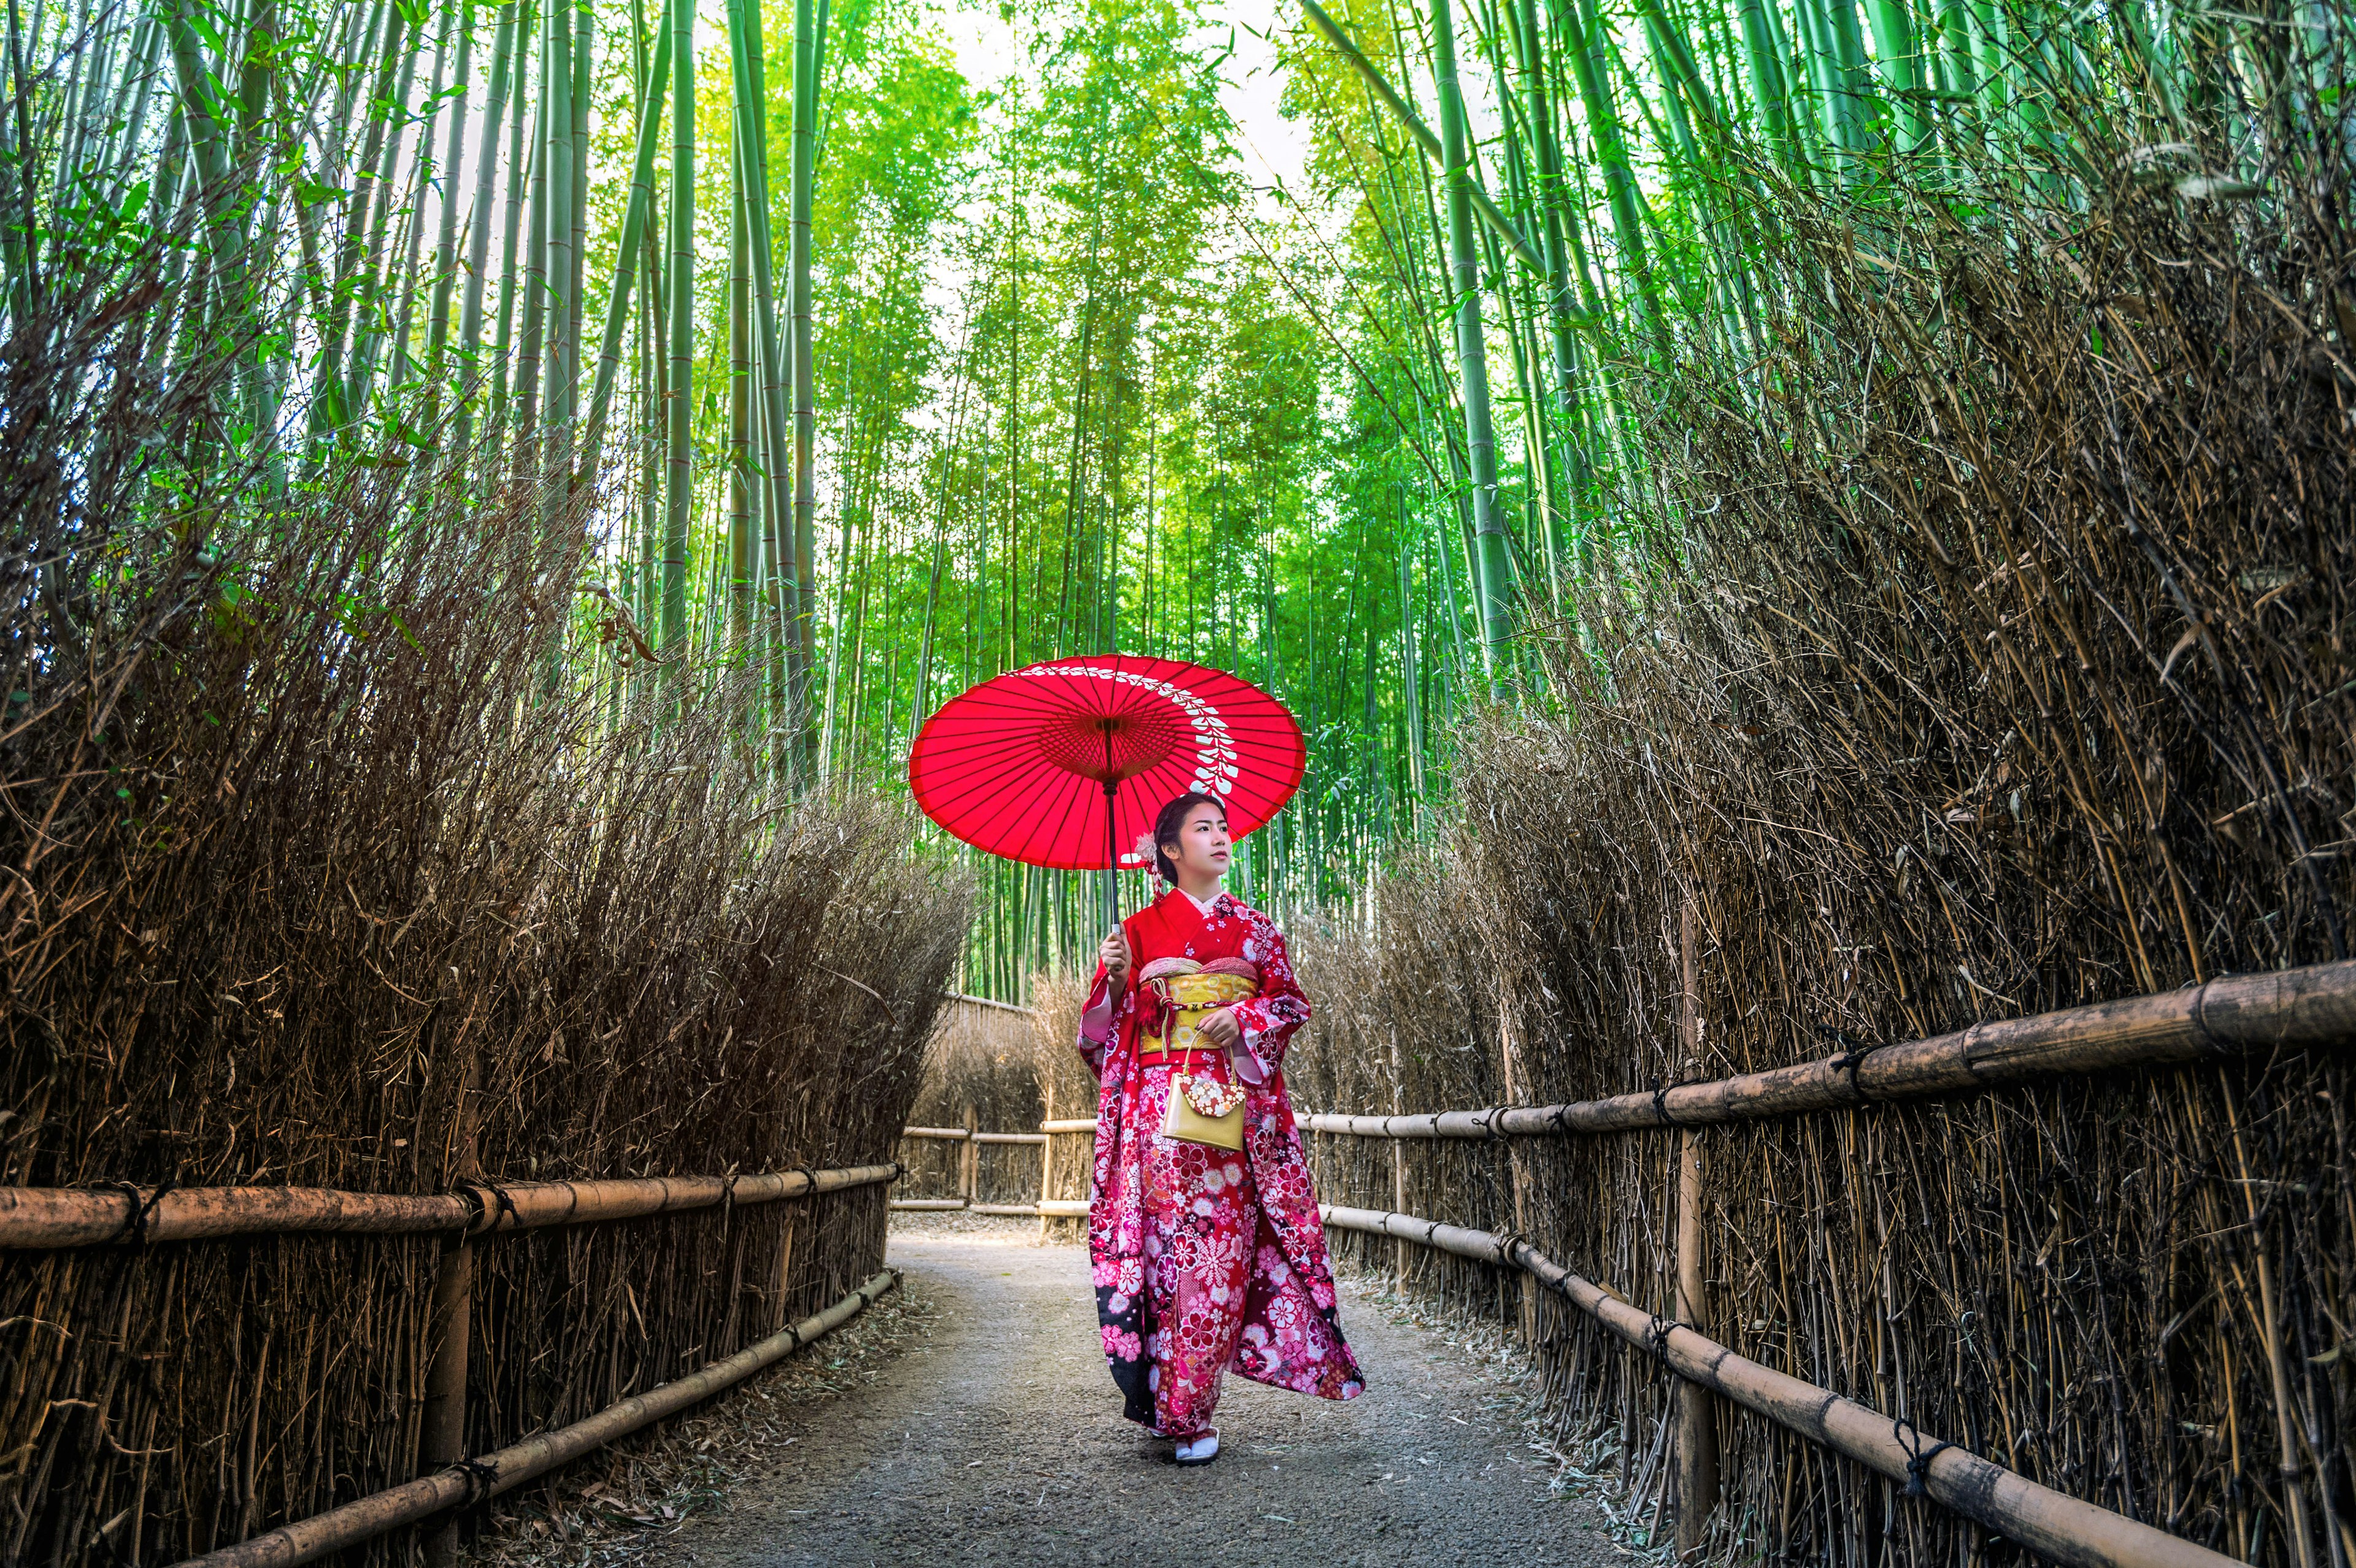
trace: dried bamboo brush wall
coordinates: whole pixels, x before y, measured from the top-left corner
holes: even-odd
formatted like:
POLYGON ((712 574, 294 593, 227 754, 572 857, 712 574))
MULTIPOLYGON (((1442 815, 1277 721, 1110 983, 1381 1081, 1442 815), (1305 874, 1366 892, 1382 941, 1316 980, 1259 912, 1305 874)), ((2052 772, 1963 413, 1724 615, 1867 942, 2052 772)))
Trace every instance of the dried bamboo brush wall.
MULTIPOLYGON (((977 1128, 985 1132, 1033 1133, 1044 1116, 1044 1100, 1033 1052, 1031 1015, 1026 1011, 959 997, 944 1007, 940 1025, 927 1051, 922 1083, 908 1119, 912 1125, 977 1128)), ((967 1145, 936 1140, 904 1139, 898 1157, 910 1172, 894 1193, 900 1199, 956 1197, 959 1160, 973 1157, 977 1176, 975 1200, 994 1203, 1034 1201, 1040 1194, 1040 1162, 1035 1146, 992 1146, 969 1152, 967 1145)))
MULTIPOLYGON (((1031 1052, 1043 1095, 1046 1119, 1071 1122, 1094 1119, 1098 1110, 1098 1083, 1076 1049, 1079 1018, 1088 989, 1086 976, 1033 975, 1028 984, 1033 1009, 1031 1024, 1031 1052)), ((1084 1202, 1089 1198, 1094 1147, 1092 1136, 1084 1132, 1060 1132, 1050 1136, 1046 1178, 1041 1191, 1046 1199, 1066 1202, 1084 1202)), ((1086 1220, 1066 1217, 1043 1219, 1040 1234, 1046 1240, 1077 1243, 1086 1239, 1086 1220)))
MULTIPOLYGON (((1652 473, 1684 524, 1619 543, 1612 588, 1549 645, 1583 650, 1548 672, 1566 717, 1490 725, 1458 768, 1463 827, 1440 859, 1383 891, 1378 925, 1301 944, 1318 1019, 1290 1073, 1303 1108, 1361 1112, 1572 1101, 1791 1063, 1971 1023, 2345 955, 2351 880, 2356 380, 2345 368, 2349 241, 2337 204, 2286 202, 2280 225, 2124 183, 2036 245, 1980 238, 1929 199, 1859 213, 1795 201, 1783 232, 1754 237, 1775 276, 1764 403, 1697 345, 1664 412, 1652 473), (1387 983, 1442 955, 1464 990, 1387 983), (1431 1043, 1474 1038, 1470 1074, 1431 1043)), ((2038 1481, 2254 1563, 2318 1568, 2356 1561, 2356 1483, 2344 1435, 2356 1414, 2356 1174, 2350 1168, 2346 1057, 2318 1052, 1708 1129, 1698 1136, 1708 1258, 1701 1328, 1745 1354, 1942 1433, 2038 1481)), ((1672 1133, 1409 1147, 1405 1206, 1380 1141, 1315 1137, 1326 1198, 1510 1231, 1655 1312, 1670 1312, 1672 1133)), ((2019 1552, 1758 1421, 1726 1417, 1721 1547, 1859 1568, 1890 1554, 1965 1564, 2019 1552)), ((1655 1367, 1540 1300, 1531 1328, 1562 1426, 1615 1431, 1642 1501, 1658 1494, 1671 1386, 1655 1367)), ((1387 1269, 1389 1242, 1344 1247, 1387 1269)))
MULTIPOLYGON (((584 540, 541 530, 528 493, 499 515, 444 513, 423 469, 373 472, 335 495, 294 494, 268 538, 125 535, 123 578, 74 603, 79 644, 27 593, 0 608, 0 644, 21 701, 0 744, 13 808, 0 816, 0 859, 12 869, 0 917, 0 1181, 33 1186, 289 1184, 420 1194, 484 1181, 763 1171, 889 1161, 967 922, 968 891, 910 856, 907 819, 870 801, 815 799, 781 815, 757 784, 766 760, 743 747, 741 690, 681 712, 653 669, 578 691, 550 688, 550 648, 570 635, 584 540)), ((0 1279, 0 1560, 59 1565, 176 1560, 415 1475, 436 1240, 291 1235, 9 1256, 0 1279)), ((506 1238, 484 1248, 475 1296, 466 1450, 477 1453, 712 1360, 842 1294, 879 1266, 885 1188, 730 1211, 721 1209, 506 1238)), ((82 521, 102 529, 128 501, 93 479, 82 521)), ((373 1562, 410 1550, 394 1537, 368 1549, 373 1562)))

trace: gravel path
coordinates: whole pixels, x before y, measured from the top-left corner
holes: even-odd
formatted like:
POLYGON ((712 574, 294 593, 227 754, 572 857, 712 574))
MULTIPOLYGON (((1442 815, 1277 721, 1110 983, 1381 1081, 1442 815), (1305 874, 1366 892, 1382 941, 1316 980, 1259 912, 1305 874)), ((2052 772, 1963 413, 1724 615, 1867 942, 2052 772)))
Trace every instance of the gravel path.
POLYGON ((869 1390, 815 1409, 777 1470, 745 1484, 729 1509, 688 1527, 643 1562, 715 1568, 884 1568, 937 1562, 1237 1568, 1260 1564, 1605 1563, 1618 1554, 1590 1509, 1547 1487, 1551 1466, 1524 1447, 1519 1423, 1482 1407, 1508 1391, 1439 1339, 1392 1324, 1345 1285, 1343 1317, 1369 1377, 1368 1393, 1346 1405, 1317 1401, 1229 1378, 1219 1413, 1224 1451, 1208 1468, 1180 1469, 1169 1451, 1124 1420, 1099 1351, 1084 1248, 1027 1245, 1014 1226, 1001 1232, 894 1232, 890 1259, 935 1306, 933 1331, 912 1343, 869 1390))

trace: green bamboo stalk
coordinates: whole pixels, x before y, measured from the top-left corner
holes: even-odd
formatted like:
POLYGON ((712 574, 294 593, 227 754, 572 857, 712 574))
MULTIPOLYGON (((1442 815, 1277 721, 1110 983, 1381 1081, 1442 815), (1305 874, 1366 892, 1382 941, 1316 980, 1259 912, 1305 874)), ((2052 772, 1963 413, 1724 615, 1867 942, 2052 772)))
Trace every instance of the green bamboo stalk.
POLYGON ((1493 677, 1511 635, 1511 572, 1504 527, 1496 507, 1497 479, 1488 391, 1485 340, 1482 320, 1479 269, 1474 248, 1465 112, 1458 76, 1450 0, 1432 0, 1435 74, 1440 107, 1460 376, 1460 395, 1463 406, 1479 574, 1477 584, 1484 666, 1493 677))
POLYGON ((658 23, 639 100, 639 114, 634 151, 632 182, 626 198, 587 418, 580 445, 584 476, 597 465, 620 365, 622 342, 630 315, 632 280, 640 267, 640 251, 654 198, 655 163, 670 69, 672 45, 670 0, 666 0, 658 23))
POLYGON ((344 246, 337 266, 328 331, 325 334, 319 375, 322 386, 314 428, 322 415, 329 431, 360 418, 360 394, 352 383, 364 328, 354 317, 357 306, 375 301, 395 192, 392 176, 408 117, 410 94, 423 35, 395 5, 387 16, 380 76, 369 96, 370 114, 347 209, 344 246))
MULTIPOLYGON (((511 385, 517 329, 516 307, 525 293, 525 280, 518 270, 519 258, 530 255, 524 247, 524 220, 530 206, 538 163, 536 137, 526 137, 529 64, 532 51, 519 48, 515 57, 514 89, 510 95, 507 163, 508 176, 502 208, 502 239, 499 305, 491 368, 488 404, 491 426, 512 437, 530 388, 528 377, 511 385)), ((535 0, 522 0, 514 39, 519 47, 535 35, 537 27, 535 0)))
POLYGON ((801 728, 797 739, 797 776, 804 776, 815 715, 807 688, 815 661, 815 482, 814 478, 815 400, 811 304, 811 209, 814 176, 817 96, 823 65, 814 0, 796 0, 789 244, 793 419, 794 541, 798 597, 795 638, 799 658, 799 688, 791 705, 801 728))
POLYGON ((541 159, 546 176, 538 208, 539 274, 545 333, 538 365, 543 426, 540 453, 539 516, 543 531, 553 526, 569 487, 572 462, 565 403, 568 389, 569 340, 573 316, 571 283, 573 275, 575 165, 573 44, 575 31, 571 4, 550 4, 541 41, 541 159))
MULTIPOLYGON (((571 235, 565 286, 568 315, 562 387, 568 468, 579 433, 580 389, 589 196, 592 179, 591 96, 595 39, 595 13, 592 4, 577 4, 571 52, 571 139, 573 200, 570 214, 571 235)), ((584 471, 579 483, 593 477, 584 471)))
MULTIPOLYGON (((670 208, 669 354, 666 508, 661 583, 661 651, 666 655, 683 655, 686 632, 686 558, 692 496, 691 403, 693 240, 695 126, 694 6, 681 2, 669 6, 672 36, 672 156, 670 208)), ((679 665, 672 666, 673 690, 680 690, 679 665)))
POLYGON ((753 627, 754 575, 756 569, 750 445, 751 308, 748 250, 747 184, 743 168, 748 154, 742 133, 748 118, 741 101, 737 101, 732 151, 732 214, 730 263, 727 292, 729 337, 728 435, 728 603, 732 639, 741 648, 748 643, 753 627))
POLYGON ((1928 137, 1922 62, 1912 16, 1901 0, 1869 0, 1867 11, 1874 39, 1875 65, 1886 86, 1901 151, 1911 152, 1925 147, 1928 137))
POLYGON ((1664 365, 1670 361, 1671 350, 1659 297, 1647 256, 1641 202, 1601 54, 1608 43, 1594 0, 1557 0, 1572 6, 1576 21, 1574 40, 1566 52, 1585 110, 1590 137, 1595 146, 1621 254, 1622 269, 1633 288, 1645 335, 1664 365))
MULTIPOLYGON (((1370 91, 1405 127, 1419 148, 1435 162, 1445 163, 1441 140, 1434 134, 1353 42, 1339 24, 1314 0, 1301 0, 1303 11, 1365 80, 1370 91)), ((1510 249, 1520 264, 1537 276, 1547 275, 1546 261, 1494 203, 1475 177, 1471 180, 1469 197, 1483 223, 1510 249)))
POLYGON ((483 380, 479 359, 485 319, 486 278, 497 177, 497 141, 509 111, 512 54, 518 22, 518 0, 500 0, 496 26, 488 91, 477 153, 477 164, 468 236, 467 280, 463 303, 459 343, 467 384, 459 405, 455 446, 462 453, 471 450, 477 388, 483 380))
MULTIPOLYGON (((436 399, 446 369, 444 360, 450 326, 450 309, 456 279, 458 185, 463 170, 466 129, 472 73, 472 49, 475 23, 475 0, 464 0, 446 149, 434 263, 434 283, 428 324, 427 363, 436 399)), ((495 112, 486 125, 497 123, 495 112)))
POLYGON ((1537 160, 1538 229, 1547 264, 1546 280, 1554 357, 1558 419, 1562 430, 1567 484, 1573 498, 1584 491, 1589 475, 1586 455, 1575 436, 1580 421, 1580 393, 1573 323, 1573 304, 1562 215, 1567 194, 1547 84, 1547 61, 1533 0, 1514 0, 1512 17, 1519 51, 1537 160))
POLYGON ((1804 154, 1794 139, 1790 105, 1791 91, 1782 65, 1785 53, 1777 36, 1767 0, 1738 0, 1746 72, 1761 133, 1787 174, 1798 177, 1804 165, 1804 154))
MULTIPOLYGON (((424 225, 423 220, 427 193, 436 183, 434 135, 438 123, 451 19, 446 13, 436 38, 434 60, 429 78, 428 106, 419 139, 409 198, 402 219, 404 230, 400 300, 391 325, 391 359, 388 374, 388 394, 397 394, 407 387, 411 364, 410 346, 424 225)), ((373 364, 379 335, 371 331, 364 341, 368 344, 366 363, 373 364)))
MULTIPOLYGON (((521 273, 510 291, 520 295, 522 320, 514 355, 507 368, 512 376, 512 421, 508 432, 511 465, 520 478, 538 452, 540 401, 543 383, 545 327, 548 298, 545 240, 549 199, 546 143, 548 109, 545 72, 541 77, 541 102, 535 109, 530 147, 530 198, 521 247, 525 261, 521 273)), ((546 52, 544 46, 539 51, 544 66, 546 52)))
MULTIPOLYGON (((668 432, 668 327, 662 240, 657 237, 652 212, 639 247, 645 274, 638 347, 641 395, 639 409, 643 466, 640 485, 641 527, 637 564, 638 596, 635 613, 641 628, 658 625, 664 492, 668 464, 667 446, 654 438, 658 432, 668 432)), ((649 91, 659 91, 667 76, 649 74, 649 91)))
POLYGON ((755 0, 731 0, 732 69, 739 108, 735 134, 745 154, 741 174, 746 182, 751 300, 761 369, 758 405, 760 498, 766 561, 765 615, 772 620, 772 701, 777 710, 772 730, 784 739, 773 762, 779 773, 801 777, 800 740, 806 730, 800 708, 808 667, 796 633, 808 581, 797 550, 787 485, 796 471, 787 400, 791 370, 776 309, 762 30, 755 0))

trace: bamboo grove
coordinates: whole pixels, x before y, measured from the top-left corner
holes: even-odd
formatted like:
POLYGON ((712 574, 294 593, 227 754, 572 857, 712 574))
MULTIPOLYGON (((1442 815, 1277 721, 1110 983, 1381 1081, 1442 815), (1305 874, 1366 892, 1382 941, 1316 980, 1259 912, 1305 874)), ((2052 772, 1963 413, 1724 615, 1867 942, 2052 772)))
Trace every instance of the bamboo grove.
MULTIPOLYGON (((230 560, 285 496, 363 468, 425 469, 482 513, 585 542, 596 560, 547 677, 599 692, 617 725, 710 699, 742 703, 743 758, 780 793, 895 777, 916 724, 960 686, 1033 659, 1117 648, 1203 659, 1267 683, 1303 718, 1312 765, 1298 806, 1248 848, 1240 880, 1281 911, 1344 898, 1389 843, 1429 835, 1464 715, 1498 699, 1559 708, 1554 656, 1590 639, 1594 606, 1649 571, 1684 510, 1675 388, 1768 409, 1787 393, 1763 367, 1808 293, 1781 243, 1795 218, 1837 204, 1867 251, 1906 265, 1905 203, 1926 199, 1953 225, 2031 232, 2090 204, 2119 161, 2226 221, 2263 225, 2291 191, 2345 195, 2345 15, 2303 0, 2249 14, 2137 1, 2092 10, 2005 0, 1312 0, 1248 16, 1172 0, 1023 0, 979 15, 901 0, 19 0, 9 12, 10 112, 0 130, 0 261, 16 357, 60 296, 110 300, 115 348, 151 363, 230 368, 151 467, 158 528, 201 527, 230 560), (1273 93, 1308 137, 1300 168, 1249 174, 1236 105, 1273 93), (982 31, 1015 63, 992 81, 962 75, 956 39, 982 31), (1231 67, 1237 25, 1263 35, 1276 69, 1245 80, 1231 67)), ((1027 969, 1087 947, 1087 901, 1062 874, 990 867, 968 984, 1011 996, 1027 969)), ((107 570, 63 517, 27 548, 59 581, 107 570)))

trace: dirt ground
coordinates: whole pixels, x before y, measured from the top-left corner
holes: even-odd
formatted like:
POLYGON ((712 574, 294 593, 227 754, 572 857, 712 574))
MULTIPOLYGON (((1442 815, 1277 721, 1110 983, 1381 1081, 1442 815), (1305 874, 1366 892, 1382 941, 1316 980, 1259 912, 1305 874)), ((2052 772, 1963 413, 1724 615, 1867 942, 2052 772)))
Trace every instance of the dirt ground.
POLYGON ((1205 1568, 1265 1564, 1601 1563, 1621 1555, 1593 1506, 1547 1486, 1555 1465, 1528 1447, 1519 1420, 1497 1418, 1515 1393, 1489 1368, 1436 1337, 1395 1325, 1345 1285, 1343 1319, 1367 1372, 1368 1392, 1346 1405, 1316 1401, 1230 1378, 1218 1414, 1224 1451, 1212 1467, 1185 1470, 1171 1463, 1170 1448, 1123 1421, 1099 1349, 1083 1248, 1027 1245, 1031 1225, 971 1222, 897 1228, 889 1253, 923 1304, 925 1323, 858 1392, 786 1416, 790 1445, 732 1488, 727 1508, 699 1513, 634 1558, 664 1568, 886 1568, 940 1561, 1205 1568))

